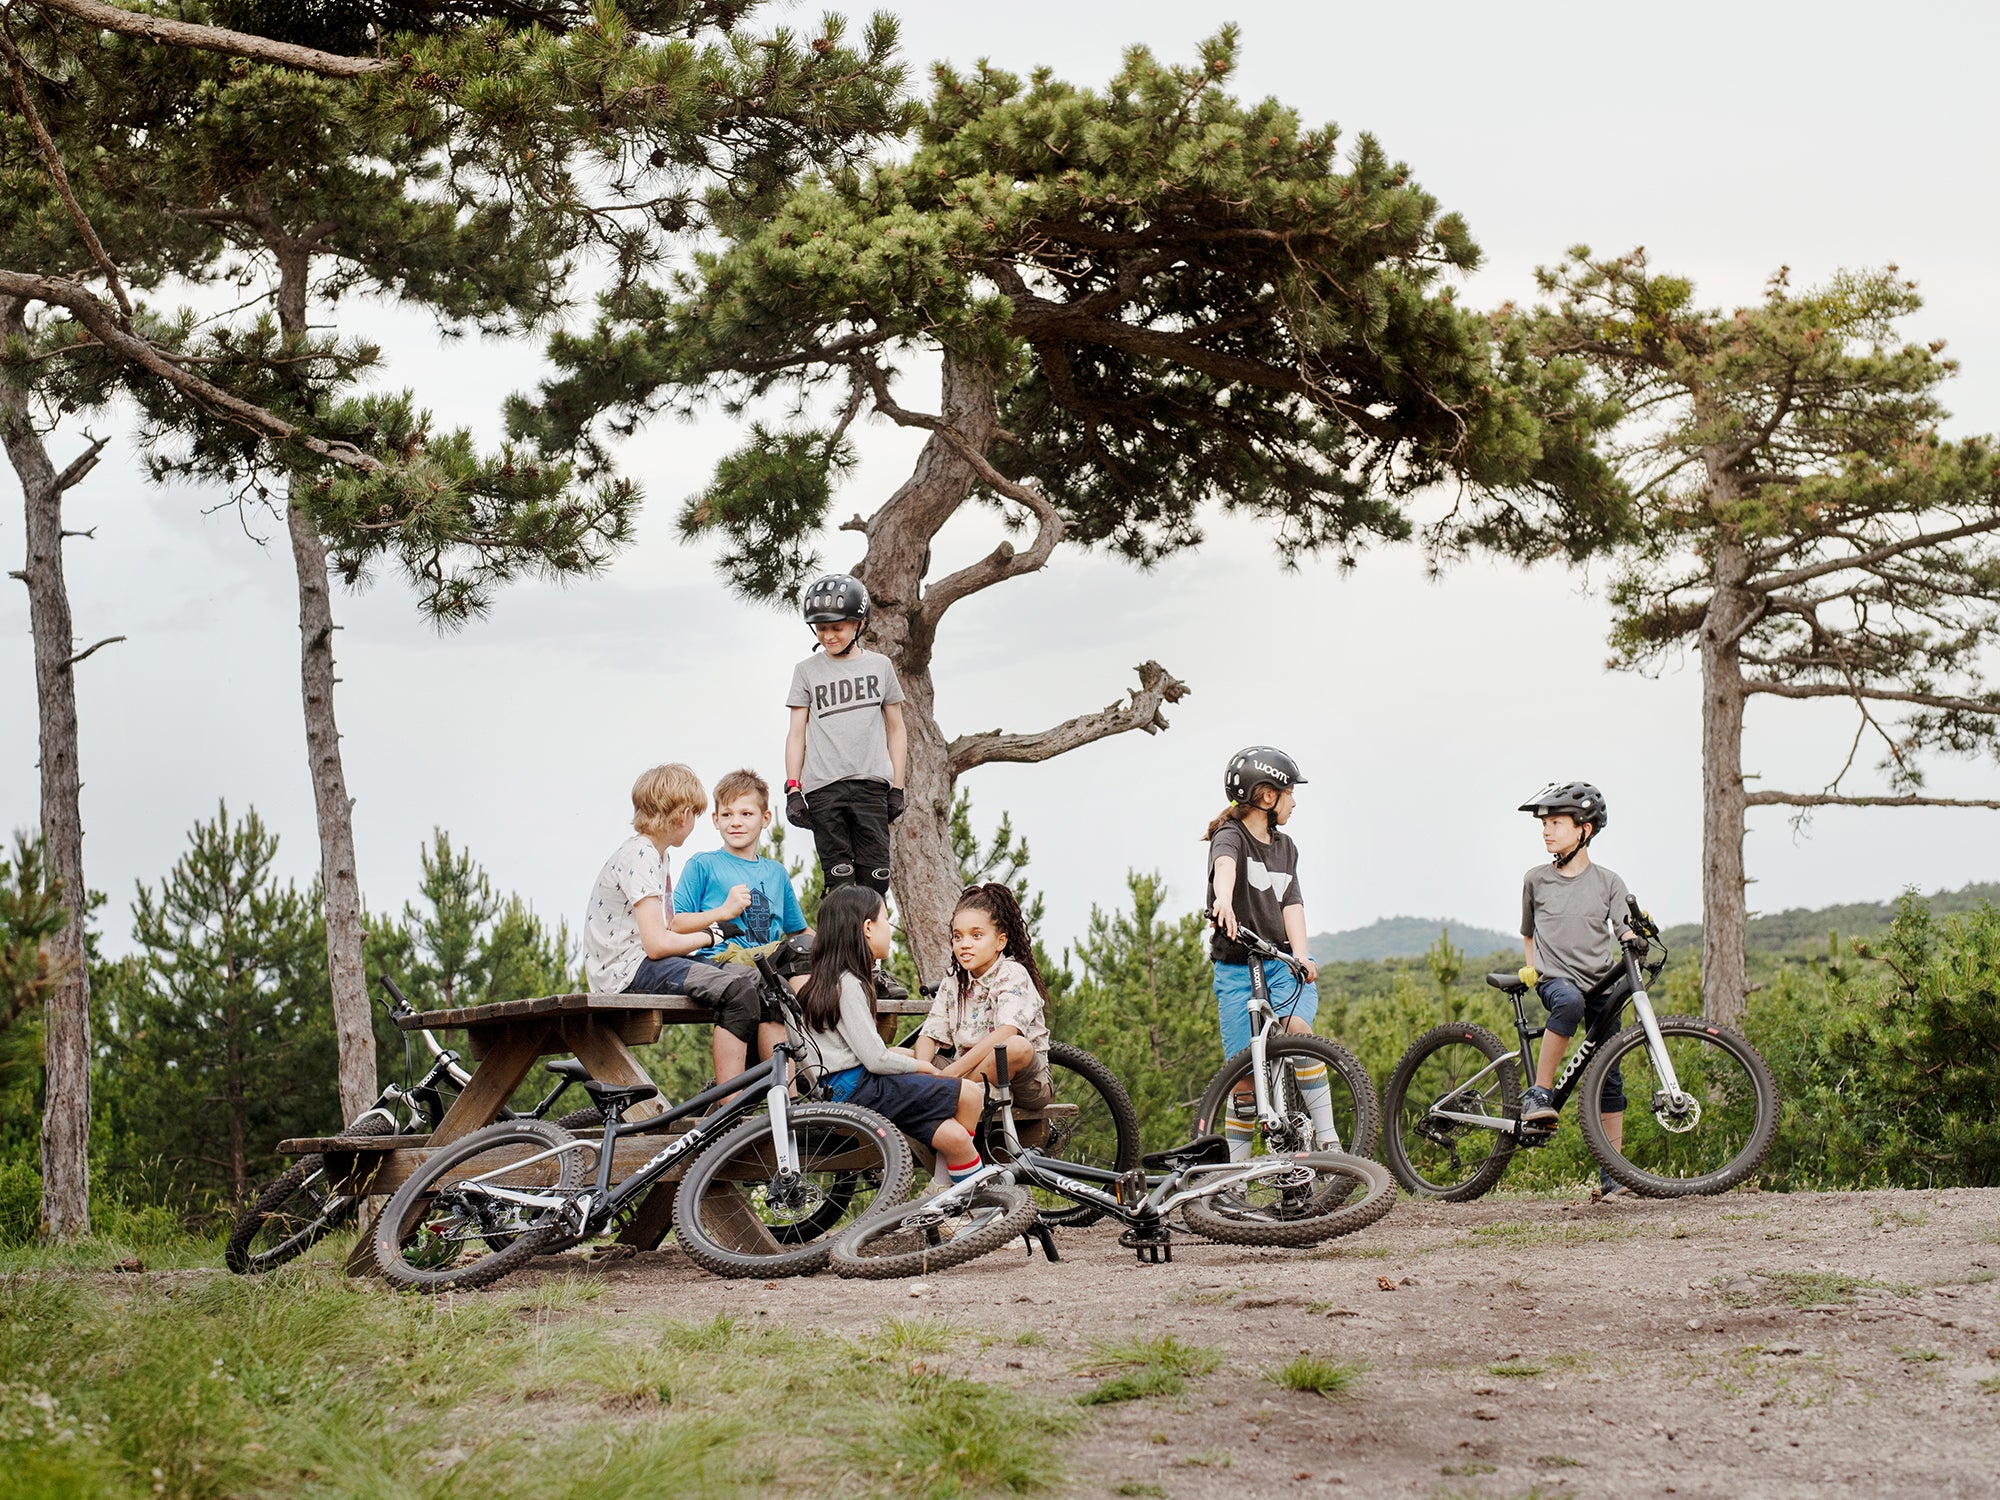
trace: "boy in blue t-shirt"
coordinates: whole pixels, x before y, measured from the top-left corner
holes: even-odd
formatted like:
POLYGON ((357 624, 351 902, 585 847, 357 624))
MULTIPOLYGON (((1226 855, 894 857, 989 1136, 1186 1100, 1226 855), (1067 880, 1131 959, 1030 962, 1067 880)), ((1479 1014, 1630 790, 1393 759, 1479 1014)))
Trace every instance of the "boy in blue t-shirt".
POLYGON ((673 890, 673 930, 693 934, 712 924, 735 922, 743 931, 699 952, 697 956, 715 964, 747 963, 767 954, 780 974, 801 981, 809 969, 813 941, 788 875, 780 862, 757 855, 760 838, 772 821, 768 784, 752 770, 737 770, 721 778, 714 790, 714 821, 726 847, 699 853, 688 859, 673 890))

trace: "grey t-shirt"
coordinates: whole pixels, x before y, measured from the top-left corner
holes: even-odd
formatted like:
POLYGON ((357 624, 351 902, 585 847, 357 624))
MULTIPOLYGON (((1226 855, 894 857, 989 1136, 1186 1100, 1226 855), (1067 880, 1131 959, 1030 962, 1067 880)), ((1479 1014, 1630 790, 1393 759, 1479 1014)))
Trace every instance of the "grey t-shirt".
MULTIPOLYGON (((1279 948, 1290 951, 1283 915, 1285 907, 1304 904, 1297 877, 1298 855, 1295 843, 1284 832, 1274 829, 1268 845, 1256 842, 1239 821, 1224 822, 1210 841, 1208 868, 1208 906, 1212 910, 1216 896, 1214 881, 1216 859, 1227 856, 1237 860, 1233 907, 1238 923, 1279 948)), ((1212 934, 1211 957, 1217 963, 1247 964, 1250 953, 1241 943, 1231 940, 1218 926, 1212 934)))
POLYGON ((1622 879, 1605 867, 1594 863, 1576 876, 1567 876, 1549 863, 1531 868, 1524 877, 1521 933, 1535 940, 1536 966, 1542 974, 1565 977, 1586 989, 1604 980, 1618 966, 1618 949, 1612 934, 1629 926, 1628 891, 1622 879))
POLYGON ((805 759, 801 779, 807 793, 841 780, 894 781, 882 709, 905 700, 891 661, 880 653, 862 650, 837 659, 817 651, 796 666, 786 705, 809 710, 805 759))

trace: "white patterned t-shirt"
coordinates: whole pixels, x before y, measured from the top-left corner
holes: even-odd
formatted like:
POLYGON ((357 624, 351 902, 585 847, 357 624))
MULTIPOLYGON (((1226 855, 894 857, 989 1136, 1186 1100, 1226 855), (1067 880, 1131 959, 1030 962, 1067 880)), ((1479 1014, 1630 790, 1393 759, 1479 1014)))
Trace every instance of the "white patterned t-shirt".
POLYGON ((959 1053, 979 1044, 997 1026, 1012 1025, 1033 1047, 1036 1057, 1034 1076, 1047 1078, 1050 1035, 1046 1024, 1044 1003, 1024 965, 1004 956, 996 960, 983 976, 974 977, 962 1002, 956 977, 949 978, 940 988, 919 1034, 959 1053))
POLYGON ((667 910, 671 883, 664 854, 647 836, 636 834, 622 843, 604 865, 593 889, 584 924, 583 943, 589 987, 592 993, 622 993, 631 984, 645 956, 634 909, 646 897, 660 898, 663 915, 667 910))

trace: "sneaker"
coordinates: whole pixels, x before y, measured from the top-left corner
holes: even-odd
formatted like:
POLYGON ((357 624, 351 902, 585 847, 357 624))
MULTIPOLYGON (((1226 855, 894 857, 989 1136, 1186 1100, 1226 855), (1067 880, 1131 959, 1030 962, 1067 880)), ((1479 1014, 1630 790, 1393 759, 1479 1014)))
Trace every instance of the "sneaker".
POLYGON ((1591 1202, 1598 1203, 1636 1196, 1632 1189, 1626 1185, 1608 1177, 1602 1177, 1599 1186, 1591 1193, 1591 1202))
POLYGON ((1528 1125, 1551 1125, 1558 1119, 1558 1112, 1550 1091, 1539 1086, 1534 1086, 1525 1091, 1522 1101, 1522 1123, 1528 1125))
POLYGON ((874 980, 875 994, 878 999, 895 1000, 904 1000, 908 998, 909 991, 890 975, 887 970, 878 964, 874 972, 874 980))

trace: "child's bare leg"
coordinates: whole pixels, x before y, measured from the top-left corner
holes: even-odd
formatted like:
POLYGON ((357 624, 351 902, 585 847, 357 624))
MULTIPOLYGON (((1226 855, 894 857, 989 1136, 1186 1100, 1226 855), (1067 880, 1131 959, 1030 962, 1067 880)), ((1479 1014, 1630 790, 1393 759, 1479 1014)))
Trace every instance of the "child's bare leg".
POLYGON ((1623 1110, 1616 1113, 1606 1112, 1601 1115, 1604 1130, 1609 1143, 1614 1150, 1622 1150, 1622 1142, 1623 1110))
MULTIPOLYGON (((1003 1046, 1007 1056, 1010 1081, 1019 1078, 1034 1064, 1034 1048, 1024 1037, 1016 1036, 1007 1039, 1003 1046)), ((995 1048, 973 1071, 969 1077, 997 1083, 996 1057, 1001 1048, 995 1048)))
POLYGON ((1545 1031, 1537 1061, 1536 1086, 1547 1089, 1552 1087, 1558 1070, 1573 1038, 1551 1031, 1545 1031))
POLYGON ((712 1055, 716 1083, 727 1082, 745 1071, 749 1049, 744 1041, 721 1027, 716 1027, 712 1034, 712 1055))

